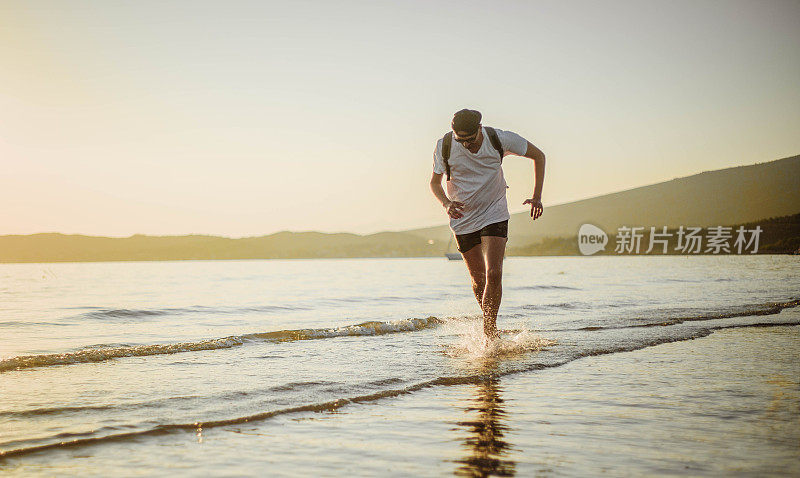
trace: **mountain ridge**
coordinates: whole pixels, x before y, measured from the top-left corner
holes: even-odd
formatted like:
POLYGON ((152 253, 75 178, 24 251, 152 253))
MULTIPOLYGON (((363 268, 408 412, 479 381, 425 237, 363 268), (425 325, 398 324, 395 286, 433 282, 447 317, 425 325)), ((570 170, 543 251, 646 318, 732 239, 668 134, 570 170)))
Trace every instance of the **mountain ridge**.
MULTIPOLYGON (((533 222, 526 212, 510 215, 509 254, 535 254, 546 249, 528 246, 548 238, 567 238, 575 236, 581 223, 593 223, 611 234, 620 226, 698 226, 703 227, 737 225, 800 213, 800 155, 777 160, 709 171, 545 208, 544 216, 533 222)), ((0 236, 0 263, 45 262, 271 259, 308 258, 402 257, 442 256, 452 236, 448 225, 401 231, 386 231, 365 235, 344 232, 336 233, 280 231, 269 235, 234 238, 197 234, 177 236, 154 236, 139 234, 121 238, 54 233, 0 236)), ((794 237, 781 238, 783 244, 794 244, 794 237)))

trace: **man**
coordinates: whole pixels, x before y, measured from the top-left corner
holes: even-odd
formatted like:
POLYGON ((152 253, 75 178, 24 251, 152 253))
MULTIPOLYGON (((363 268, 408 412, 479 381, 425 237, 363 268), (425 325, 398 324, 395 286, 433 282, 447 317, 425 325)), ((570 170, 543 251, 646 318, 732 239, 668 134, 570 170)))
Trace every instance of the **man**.
POLYGON ((542 151, 516 133, 483 127, 481 123, 481 112, 463 109, 454 114, 451 126, 453 131, 438 141, 434 153, 433 174, 430 181, 431 190, 445 209, 450 219, 450 225, 470 274, 474 293, 483 313, 485 335, 490 338, 498 337, 496 321, 502 295, 502 269, 507 237, 509 215, 506 198, 506 186, 501 165, 502 156, 510 153, 532 159, 535 165, 535 184, 532 198, 524 200, 523 205, 530 204, 532 220, 539 218, 543 211, 541 196, 544 178, 545 156, 542 151), (442 178, 447 172, 447 194, 442 188, 442 178))

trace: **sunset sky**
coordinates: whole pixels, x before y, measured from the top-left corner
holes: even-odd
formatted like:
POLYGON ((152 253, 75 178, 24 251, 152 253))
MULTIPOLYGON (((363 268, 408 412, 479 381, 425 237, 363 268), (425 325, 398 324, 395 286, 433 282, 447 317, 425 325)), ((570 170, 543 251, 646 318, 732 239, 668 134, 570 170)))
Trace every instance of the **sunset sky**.
MULTIPOLYGON (((55 232, 118 236, 134 234, 211 234, 235 237, 268 234, 282 230, 368 233, 444 224, 446 216, 428 189, 435 141, 447 131, 453 111, 466 107, 482 110, 485 124, 517 132, 547 153, 547 172, 542 202, 547 206, 720 168, 762 162, 800 154, 800 2, 796 1, 425 1, 261 1, 4 1, 0 8, 0 234, 55 232)), ((512 213, 533 190, 532 162, 509 156, 504 162, 512 213)))

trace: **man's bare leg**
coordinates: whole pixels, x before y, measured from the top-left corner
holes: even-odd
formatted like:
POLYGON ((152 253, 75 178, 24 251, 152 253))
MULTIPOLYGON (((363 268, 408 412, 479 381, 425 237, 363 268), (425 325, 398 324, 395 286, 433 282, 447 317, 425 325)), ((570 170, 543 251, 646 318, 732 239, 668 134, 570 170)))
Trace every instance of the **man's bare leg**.
POLYGON ((481 303, 484 317, 484 332, 489 337, 493 337, 498 335, 498 330, 496 324, 496 320, 502 297, 502 288, 503 260, 507 239, 503 237, 489 236, 483 236, 481 239, 481 248, 484 258, 486 270, 485 275, 486 279, 486 283, 483 296, 481 303))
POLYGON ((472 288, 481 310, 483 310, 483 297, 485 292, 486 278, 486 267, 484 257, 484 253, 480 244, 478 244, 462 254, 472 280, 472 288))

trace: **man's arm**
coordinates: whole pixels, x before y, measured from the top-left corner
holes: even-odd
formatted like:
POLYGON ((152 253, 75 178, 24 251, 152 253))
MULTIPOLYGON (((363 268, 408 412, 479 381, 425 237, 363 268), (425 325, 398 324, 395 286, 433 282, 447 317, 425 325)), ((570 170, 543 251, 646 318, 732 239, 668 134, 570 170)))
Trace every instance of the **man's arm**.
POLYGON ((545 155, 541 150, 528 141, 527 146, 527 150, 524 156, 533 160, 535 167, 535 183, 533 195, 533 199, 541 199, 541 197, 544 179, 545 163, 545 155))
POLYGON ((531 216, 534 220, 541 216, 543 209, 541 202, 541 198, 544 179, 545 163, 545 155, 541 150, 531 143, 527 141, 527 149, 524 156, 533 160, 535 168, 535 184, 532 198, 525 201, 522 205, 531 204, 531 216))
POLYGON ((446 195, 442 185, 443 174, 438 174, 434 172, 432 175, 430 182, 430 188, 436 198, 446 210, 447 213, 450 217, 458 219, 464 215, 459 211, 463 208, 463 204, 457 201, 451 201, 446 195))

